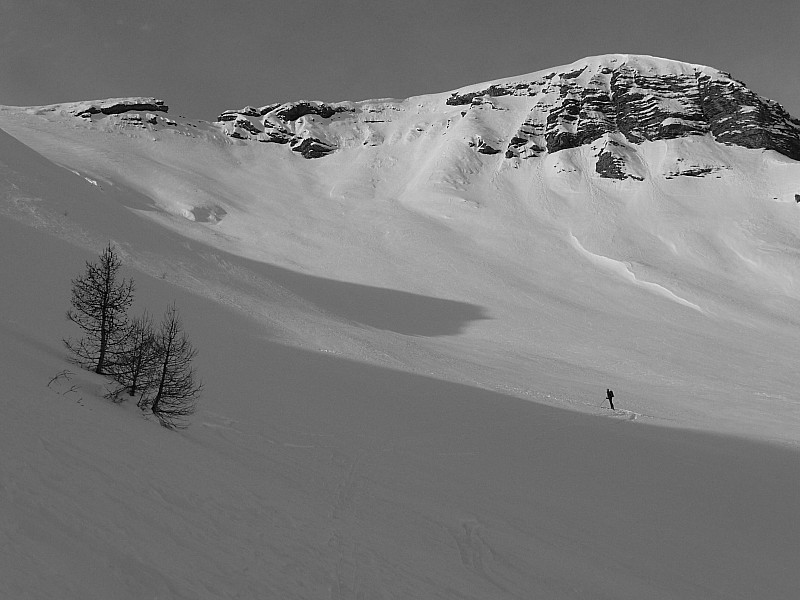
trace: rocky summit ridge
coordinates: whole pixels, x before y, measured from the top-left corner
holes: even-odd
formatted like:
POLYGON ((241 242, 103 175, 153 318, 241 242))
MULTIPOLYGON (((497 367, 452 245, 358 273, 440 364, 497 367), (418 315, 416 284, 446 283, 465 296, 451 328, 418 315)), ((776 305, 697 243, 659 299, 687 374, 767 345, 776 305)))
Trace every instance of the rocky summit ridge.
POLYGON ((230 137, 286 145, 306 158, 317 158, 353 144, 353 135, 343 136, 342 129, 350 129, 366 145, 378 145, 387 141, 383 130, 394 113, 414 108, 445 113, 449 128, 481 109, 513 110, 524 115, 511 135, 489 141, 483 138, 466 140, 479 154, 502 153, 505 158, 524 160, 590 144, 598 145, 597 170, 602 176, 618 178, 637 177, 625 168, 625 153, 620 149, 644 142, 710 134, 718 143, 775 151, 794 160, 800 160, 800 120, 793 118, 778 103, 762 97, 728 74, 709 67, 647 56, 618 54, 587 58, 566 66, 455 90, 449 93, 418 97, 405 102, 392 100, 332 103, 301 101, 223 111, 216 122, 230 137), (433 105, 410 101, 433 99, 433 105))
POLYGON ((554 152, 591 143, 607 134, 620 133, 628 142, 635 143, 711 133, 716 141, 752 148, 772 149, 800 161, 800 120, 794 119, 777 103, 763 98, 726 73, 705 67, 650 57, 625 55, 608 55, 583 60, 566 67, 520 80, 492 84, 482 89, 463 93, 453 92, 446 102, 451 105, 481 104, 487 98, 506 96, 525 96, 533 99, 530 114, 509 144, 509 151, 514 155, 554 152))
MULTIPOLYGON (((648 175, 640 168, 637 147, 646 142, 702 135, 720 144, 773 151, 800 162, 800 120, 790 116, 781 105, 757 94, 727 73, 705 66, 641 55, 611 54, 582 59, 571 64, 440 93, 409 98, 335 102, 301 100, 223 111, 209 127, 212 132, 246 144, 253 142, 279 145, 309 160, 352 148, 409 143, 430 135, 488 159, 513 165, 571 149, 589 146, 598 175, 604 178, 642 180, 648 175)), ((180 122, 161 116, 169 110, 161 99, 138 97, 69 103, 28 109, 37 113, 55 112, 89 121, 102 119, 108 127, 180 128, 180 122)), ((671 175, 704 175, 696 169, 683 169, 671 175)))

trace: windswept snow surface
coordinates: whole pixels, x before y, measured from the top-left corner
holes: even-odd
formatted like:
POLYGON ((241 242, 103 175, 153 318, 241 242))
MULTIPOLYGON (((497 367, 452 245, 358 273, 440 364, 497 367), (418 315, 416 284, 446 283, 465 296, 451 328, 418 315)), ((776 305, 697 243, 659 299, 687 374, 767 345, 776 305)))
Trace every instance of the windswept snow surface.
POLYGON ((11 598, 794 598, 800 586, 800 522, 798 515, 800 416, 795 350, 800 328, 799 164, 773 153, 721 146, 700 136, 639 146, 644 181, 599 179, 588 146, 526 161, 478 154, 466 142, 508 137, 527 111, 516 97, 501 97, 466 121, 438 95, 378 102, 390 118, 368 130, 392 144, 361 143, 363 131, 341 131, 354 142, 324 159, 306 160, 280 146, 232 140, 210 124, 156 116, 155 126, 120 115, 76 118, 59 109, 0 108, 0 374, 0 596, 11 598), (196 347, 206 390, 190 430, 168 433, 129 405, 102 401, 105 381, 68 363, 60 339, 76 333, 64 318, 71 280, 109 239, 117 245, 137 286, 137 308, 158 312, 175 298, 196 347), (693 165, 712 169, 706 177, 670 177, 689 158, 693 165), (607 386, 615 390, 618 412, 600 407, 607 386))

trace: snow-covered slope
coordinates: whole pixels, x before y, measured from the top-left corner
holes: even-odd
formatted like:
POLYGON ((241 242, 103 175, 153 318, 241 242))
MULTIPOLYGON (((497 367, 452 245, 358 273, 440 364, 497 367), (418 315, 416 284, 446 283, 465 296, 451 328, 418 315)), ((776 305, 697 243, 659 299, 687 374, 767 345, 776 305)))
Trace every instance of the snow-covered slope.
POLYGON ((293 102, 223 113, 215 124, 168 115, 164 103, 149 97, 0 110, 0 211, 3 409, 2 533, 7 539, 2 572, 9 597, 421 597, 617 597, 784 597, 797 586, 797 523, 789 500, 800 491, 796 468, 800 409, 794 352, 800 329, 797 121, 713 68, 614 54, 539 73, 411 99, 341 103, 293 102), (139 289, 139 304, 156 310, 176 297, 196 346, 207 390, 191 430, 172 434, 138 418, 134 406, 110 406, 100 399, 104 383, 68 364, 59 339, 73 333, 64 319, 71 277, 110 239, 120 248, 139 289), (616 392, 617 413, 599 407, 608 386, 616 392), (75 371, 70 382, 49 380, 64 368, 75 371))
MULTIPOLYGON (((588 99, 587 85, 603 86, 623 71, 639 86, 688 77, 694 81, 726 77, 711 69, 651 58, 610 55, 525 77, 400 101, 367 101, 320 110, 321 103, 305 102, 274 106, 264 118, 293 124, 292 136, 327 140, 337 150, 317 160, 304 160, 285 145, 230 138, 225 123, 192 122, 155 112, 162 102, 144 98, 129 99, 130 111, 115 115, 124 100, 0 111, 0 126, 105 196, 118 197, 134 211, 201 243, 214 270, 202 267, 190 278, 175 269, 183 284, 241 306, 287 332, 287 341, 304 347, 341 352, 348 356, 522 394, 580 397, 610 384, 630 389, 630 408, 686 424, 795 439, 795 412, 792 371, 798 289, 797 195, 800 164, 780 153, 721 143, 711 124, 707 131, 666 129, 668 136, 648 141, 645 127, 599 131, 597 113, 581 108, 575 132, 596 131, 575 147, 564 147, 562 134, 545 132, 542 155, 527 151, 506 157, 506 145, 531 118, 531 106, 563 106, 569 97, 588 99), (237 277, 217 251, 248 259, 264 276, 254 290, 250 272, 237 277), (367 311, 349 295, 362 289, 372 307, 367 311), (301 274, 319 278, 329 289, 307 284, 301 274), (452 104, 453 97, 469 96, 470 107, 452 104), (402 301, 387 302, 388 290, 397 292, 402 301), (412 344, 396 335, 417 334, 412 344), (296 301, 273 300, 286 292, 296 301)), ((688 103, 667 90, 669 98, 639 94, 653 106, 668 105, 671 120, 688 103)), ((163 272, 172 258, 131 256, 150 273, 163 272)), ((733 104, 730 114, 751 111, 733 104)))

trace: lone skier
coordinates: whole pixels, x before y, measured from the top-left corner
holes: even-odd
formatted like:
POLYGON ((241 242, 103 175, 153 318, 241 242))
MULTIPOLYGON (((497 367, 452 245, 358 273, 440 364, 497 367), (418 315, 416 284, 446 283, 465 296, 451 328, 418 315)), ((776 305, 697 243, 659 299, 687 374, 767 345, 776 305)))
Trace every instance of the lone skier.
POLYGON ((607 390, 607 399, 609 403, 612 410, 616 410, 614 409, 613 400, 614 394, 612 390, 608 389, 607 390))

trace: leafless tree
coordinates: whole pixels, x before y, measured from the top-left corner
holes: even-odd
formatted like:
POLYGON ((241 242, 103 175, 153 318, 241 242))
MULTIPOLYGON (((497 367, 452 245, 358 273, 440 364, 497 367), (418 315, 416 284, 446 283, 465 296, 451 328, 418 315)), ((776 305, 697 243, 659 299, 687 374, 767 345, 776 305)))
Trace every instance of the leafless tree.
POLYGON ((174 302, 166 312, 158 329, 155 333, 154 344, 155 363, 153 379, 139 406, 149 408, 163 426, 171 429, 188 427, 187 417, 194 413, 196 403, 203 385, 197 381, 194 369, 191 364, 196 355, 196 351, 185 333, 174 302))
POLYGON ((155 333, 152 319, 149 314, 145 314, 132 320, 117 359, 111 369, 111 375, 120 386, 106 396, 116 401, 124 394, 133 397, 140 395, 138 403, 141 408, 149 390, 152 386, 158 360, 155 349, 155 333))
POLYGON ((71 303, 72 307, 67 311, 67 318, 79 326, 83 333, 83 337, 76 341, 69 339, 63 341, 73 356, 76 362, 100 374, 107 373, 116 359, 129 330, 127 311, 133 301, 133 281, 123 279, 118 282, 118 273, 122 263, 109 242, 101 254, 97 263, 87 261, 85 274, 73 280, 71 303))

